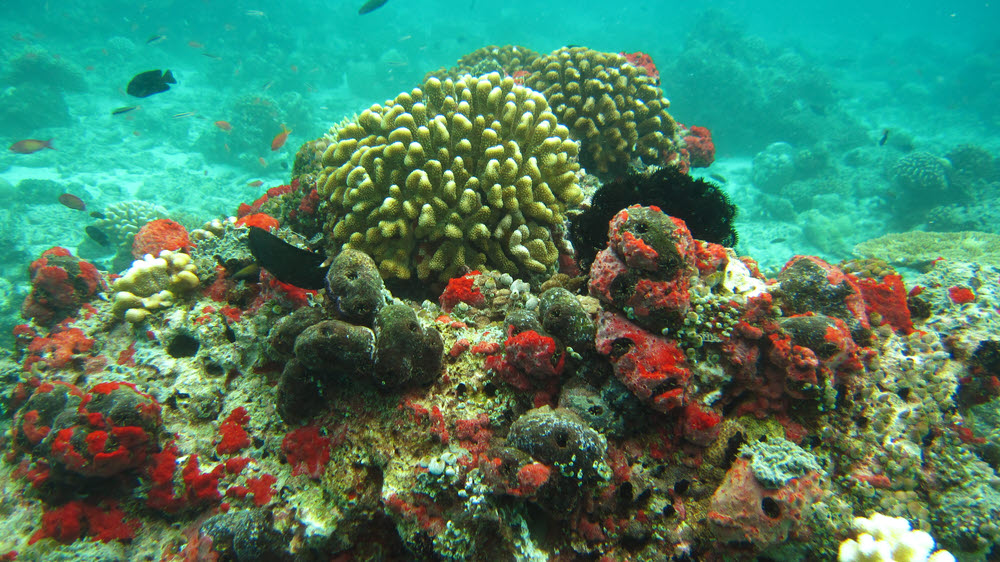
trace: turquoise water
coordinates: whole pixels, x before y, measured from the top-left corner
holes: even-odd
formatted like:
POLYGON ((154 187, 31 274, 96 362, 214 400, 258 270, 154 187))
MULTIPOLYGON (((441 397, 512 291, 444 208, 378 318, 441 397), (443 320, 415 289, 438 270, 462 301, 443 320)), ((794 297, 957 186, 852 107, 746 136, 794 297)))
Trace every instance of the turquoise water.
MULTIPOLYGON (((290 183, 297 148, 324 135, 335 124, 422 84, 428 72, 450 67, 462 56, 487 45, 520 45, 544 54, 569 44, 609 52, 645 52, 655 61, 663 94, 677 123, 710 128, 716 151, 714 164, 690 173, 718 184, 738 207, 736 252, 755 259, 770 278, 794 255, 816 255, 832 263, 869 255, 891 261, 900 255, 855 246, 890 233, 914 231, 1000 233, 1000 13, 992 2, 625 2, 540 3, 520 0, 443 2, 391 0, 369 14, 358 15, 359 1, 223 2, 5 0, 0 7, 0 139, 12 149, 0 152, 0 343, 12 347, 14 326, 25 322, 20 309, 30 290, 28 264, 57 245, 115 275, 130 266, 116 247, 123 243, 106 215, 140 209, 146 219, 171 218, 191 230, 236 214, 238 206, 260 198, 268 188, 290 183), (138 99, 124 91, 134 75, 154 69, 170 70, 177 81, 168 90, 138 99), (52 148, 14 151, 15 142, 51 139, 52 148), (86 208, 59 202, 63 194, 75 195, 86 208), (283 145, 276 138, 285 128, 290 131, 283 145)), ((995 261, 977 261, 995 241, 957 243, 970 267, 995 265, 995 261)), ((909 287, 925 270, 920 259, 905 258, 895 264, 909 287)), ((981 339, 994 335, 988 322, 981 339)))
MULTIPOLYGON (((295 148, 342 118, 419 84, 428 71, 452 65, 457 58, 484 45, 520 44, 543 53, 570 43, 600 50, 650 53, 660 70, 663 91, 678 122, 711 128, 718 151, 715 170, 728 180, 748 222, 764 212, 774 229, 813 207, 831 219, 855 212, 873 237, 885 231, 892 204, 843 205, 838 210, 794 200, 791 212, 779 202, 769 208, 743 189, 748 178, 724 171, 775 142, 787 142, 797 149, 822 147, 833 162, 853 148, 875 143, 888 128, 891 147, 898 139, 914 149, 942 155, 957 144, 972 143, 995 153, 997 129, 995 8, 981 2, 878 5, 820 2, 806 8, 780 3, 714 3, 709 7, 582 3, 569 9, 562 6, 474 1, 446 5, 394 0, 362 17, 352 3, 294 3, 266 9, 253 4, 79 3, 66 7, 44 2, 8 2, 2 26, 6 94, 0 118, 8 145, 24 138, 55 138, 56 151, 2 157, 6 208, 29 211, 5 222, 5 252, 21 252, 2 259, 6 277, 15 276, 22 260, 55 243, 75 246, 88 217, 49 205, 63 190, 82 196, 93 210, 131 196, 204 218, 232 212, 234 201, 252 199, 258 192, 244 185, 259 178, 270 186, 286 182, 295 148), (172 69, 179 82, 168 92, 141 100, 122 92, 132 75, 154 68, 172 69), (293 130, 285 149, 274 154, 268 146, 282 121, 293 130), (212 125, 218 120, 243 120, 229 136, 212 125), (49 180, 57 186, 16 189, 22 180, 49 180), (114 117, 112 109, 135 105, 140 109, 114 117), (275 109, 247 107, 256 98, 275 109)), ((747 252, 766 262, 782 262, 792 245, 784 246, 772 260, 759 239, 798 238, 798 230, 744 237, 747 252)), ((844 253, 855 239, 825 248, 808 239, 794 251, 844 253)), ((883 186, 870 185, 850 196, 882 195, 883 186)))

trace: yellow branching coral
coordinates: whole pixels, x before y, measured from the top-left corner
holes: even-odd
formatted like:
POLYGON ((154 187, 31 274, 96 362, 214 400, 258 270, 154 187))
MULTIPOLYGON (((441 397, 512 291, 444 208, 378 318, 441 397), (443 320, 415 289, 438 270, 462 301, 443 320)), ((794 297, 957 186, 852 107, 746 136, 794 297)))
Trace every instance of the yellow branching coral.
POLYGON ((581 164, 590 172, 599 175, 623 172, 631 158, 640 158, 645 165, 663 165, 667 157, 675 153, 679 138, 677 125, 667 111, 669 105, 655 81, 619 54, 601 52, 581 47, 567 47, 535 60, 529 68, 530 73, 524 84, 543 93, 559 120, 570 128, 572 137, 582 142, 581 164))
POLYGON ((419 88, 361 112, 356 122, 342 127, 322 158, 325 167, 318 180, 319 194, 329 202, 328 238, 337 247, 358 249, 374 257, 383 276, 407 279, 415 272, 420 279, 449 279, 464 268, 491 268, 511 273, 538 274, 552 271, 559 255, 556 244, 564 221, 564 212, 583 200, 578 183, 577 144, 568 139, 569 130, 558 123, 542 95, 495 73, 479 78, 465 76, 455 81, 431 77, 419 88))
POLYGON ((478 77, 495 71, 503 76, 508 75, 512 76, 519 71, 525 70, 539 57, 539 53, 525 47, 513 45, 497 46, 491 45, 476 50, 461 57, 453 67, 432 72, 428 76, 435 76, 443 80, 447 78, 455 79, 466 74, 478 77))

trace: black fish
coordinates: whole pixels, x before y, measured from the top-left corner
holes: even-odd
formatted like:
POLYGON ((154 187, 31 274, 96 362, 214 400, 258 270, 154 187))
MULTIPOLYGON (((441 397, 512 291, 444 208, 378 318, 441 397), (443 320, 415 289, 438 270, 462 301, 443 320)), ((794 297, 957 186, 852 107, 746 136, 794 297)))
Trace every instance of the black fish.
POLYGON ((878 143, 879 146, 884 146, 886 143, 888 139, 889 133, 889 129, 884 129, 883 134, 881 138, 878 143))
POLYGON ((147 40, 146 44, 149 45, 155 44, 160 42, 164 40, 166 36, 160 35, 153 35, 147 40))
POLYGON ((93 211, 89 213, 91 217, 99 219, 105 219, 106 217, 104 213, 97 211, 93 211))
POLYGON ((117 108, 112 111, 112 115, 119 115, 127 113, 138 108, 138 106, 126 106, 117 108))
POLYGON ((106 233, 98 227, 92 225, 86 227, 85 230, 86 234, 99 245, 105 247, 109 245, 109 239, 106 233))
POLYGON ((323 255, 295 247, 263 229, 251 226, 249 233, 249 249, 261 267, 267 270, 280 281, 302 288, 318 290, 325 287, 326 270, 321 266, 327 258, 323 255))
POLYGON ((386 4, 388 0, 368 0, 363 4, 359 10, 359 15, 363 15, 372 12, 386 4))
POLYGON ((159 70, 152 70, 135 75, 128 85, 126 90, 129 95, 143 98, 158 93, 164 92, 170 89, 169 84, 177 84, 170 70, 163 72, 159 70))

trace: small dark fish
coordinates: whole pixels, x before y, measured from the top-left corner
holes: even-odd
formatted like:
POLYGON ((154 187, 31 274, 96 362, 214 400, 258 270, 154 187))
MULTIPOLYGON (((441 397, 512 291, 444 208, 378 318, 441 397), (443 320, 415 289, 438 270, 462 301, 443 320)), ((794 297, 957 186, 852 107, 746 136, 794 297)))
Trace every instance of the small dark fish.
POLYGON ((713 173, 708 176, 709 178, 724 184, 727 183, 727 179, 723 176, 722 175, 717 173, 713 173))
POLYGON ((128 85, 126 90, 129 95, 142 98, 158 93, 167 92, 170 88, 169 84, 176 84, 176 80, 169 69, 162 73, 161 70, 152 70, 138 74, 132 78, 128 85))
POLYGON ((779 243, 785 242, 787 239, 783 237, 772 239, 770 243, 774 244, 779 243))
POLYGON ((119 115, 127 113, 134 110, 140 106, 125 106, 117 108, 112 111, 112 115, 119 115))
POLYGON ((85 228, 86 234, 99 245, 105 247, 109 245, 109 237, 105 232, 96 226, 90 225, 85 228))
POLYGON ((301 249, 260 228, 251 226, 249 231, 248 246, 257 263, 281 281, 301 288, 318 290, 325 287, 326 270, 321 267, 326 259, 324 255, 301 249))
POLYGON ((86 206, 82 199, 77 196, 68 193, 64 193, 58 197, 59 203, 71 209, 81 211, 85 210, 86 206))
POLYGON ((107 216, 103 213, 98 211, 93 211, 88 214, 93 218, 100 219, 105 219, 106 217, 107 216))
POLYGON ((150 45, 158 43, 162 41, 166 38, 164 35, 153 35, 147 40, 146 45, 150 45))
POLYGON ((878 144, 880 146, 884 146, 887 142, 890 130, 888 129, 884 129, 883 132, 882 136, 879 141, 878 144))
POLYGON ((231 328, 230 321, 225 315, 220 312, 221 321, 224 328, 224 333, 227 340, 231 343, 235 343, 236 337, 235 331, 231 328))
POLYGON ((221 60, 222 58, 221 56, 210 53, 204 52, 203 51, 202 55, 208 58, 215 60, 221 60))
POLYGON ((374 11, 386 4, 388 0, 368 0, 360 7, 359 11, 359 15, 363 15, 374 11))

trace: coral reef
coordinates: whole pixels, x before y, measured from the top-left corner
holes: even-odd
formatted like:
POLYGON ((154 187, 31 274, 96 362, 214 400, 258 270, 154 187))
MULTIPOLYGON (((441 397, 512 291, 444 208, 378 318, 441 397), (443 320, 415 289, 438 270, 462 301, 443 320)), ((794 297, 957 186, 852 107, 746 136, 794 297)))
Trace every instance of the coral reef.
MULTIPOLYGON (((187 233, 135 203, 114 209, 101 224, 119 251, 153 250, 120 277, 53 248, 34 263, 28 323, 13 327, 14 350, 0 357, 1 412, 8 421, 0 479, 5 491, 0 551, 18 559, 301 560, 824 560, 884 557, 949 559, 930 538, 962 560, 992 559, 1000 549, 998 470, 1000 466, 1000 265, 989 263, 992 238, 978 233, 903 235, 869 243, 877 258, 834 263, 801 254, 764 276, 753 259, 721 244, 734 241, 732 206, 714 185, 691 181, 682 170, 710 158, 711 134, 670 123, 671 144, 655 160, 671 168, 605 185, 573 228, 580 257, 575 259, 562 225, 595 180, 576 165, 577 143, 541 94, 518 83, 533 78, 500 59, 518 50, 482 51, 484 75, 428 79, 421 88, 374 107, 300 148, 292 180, 187 233), (288 260, 257 264, 249 246, 263 234, 288 260), (923 271, 894 270, 898 254, 923 271)), ((813 222, 851 190, 842 177, 818 178, 837 161, 823 147, 793 148, 793 179, 763 196, 813 222)), ((625 87, 655 88, 655 68, 647 55, 606 55, 571 47, 526 64, 567 57, 561 71, 586 75, 593 57, 625 87)), ((986 189, 984 152, 959 146, 950 153, 949 191, 959 182, 986 189)), ((902 144, 881 146, 850 156, 863 166, 893 163, 902 144)), ((787 52, 761 66, 786 80, 807 61, 787 52)), ((752 42, 744 36, 723 37, 709 27, 722 58, 752 42)), ((776 94, 791 106, 808 75, 776 94)), ((24 186, 41 197, 59 186, 32 180, 24 186)))
POLYGON ((674 168, 663 168, 651 174, 631 174, 603 184, 593 195, 589 208, 571 218, 570 233, 578 259, 585 268, 589 266, 598 252, 604 249, 607 239, 607 225, 619 210, 634 204, 659 207, 670 215, 684 220, 695 238, 731 247, 735 246, 738 236, 733 223, 738 212, 723 190, 714 184, 704 180, 694 179, 674 168))
POLYGON ((144 225, 157 220, 167 218, 168 213, 163 207, 145 201, 138 200, 134 201, 122 201, 108 205, 100 212, 103 216, 94 222, 93 226, 107 235, 111 246, 115 248, 116 253, 112 266, 115 272, 121 271, 127 268, 132 260, 142 256, 133 256, 132 251, 135 236, 144 225))
POLYGON ((911 231, 907 232, 890 234, 863 242, 855 246, 854 253, 860 257, 880 259, 892 265, 926 270, 940 259, 988 264, 1000 264, 1000 255, 996 250, 1000 242, 1000 235, 982 232, 938 232, 911 231))
POLYGON ((28 50, 15 57, 11 57, 9 64, 3 77, 3 82, 17 86, 27 86, 69 92, 82 92, 88 88, 81 71, 66 60, 43 51, 28 50))
POLYGON ((994 158, 991 153, 982 147, 970 144, 964 144, 952 148, 945 156, 949 163, 949 183, 964 196, 977 196, 986 191, 989 183, 998 179, 997 167, 994 158))
POLYGON ((661 81, 669 86, 670 97, 674 107, 684 107, 685 122, 711 124, 715 138, 729 146, 746 148, 748 157, 777 141, 803 146, 819 144, 846 149, 870 143, 866 129, 848 110, 838 107, 838 98, 830 76, 813 59, 814 55, 796 47, 771 47, 767 42, 747 31, 746 23, 735 21, 723 10, 709 8, 687 26, 688 34, 679 41, 680 51, 658 65, 661 81))
POLYGON ((65 126, 72 122, 65 94, 86 91, 87 85, 80 70, 66 60, 43 51, 28 50, 16 56, 9 56, 2 80, 5 86, 0 96, 0 113, 11 136, 20 137, 28 135, 39 128, 65 126))
POLYGON ((879 513, 873 513, 870 518, 857 517, 852 524, 858 533, 858 538, 845 540, 839 548, 838 562, 863 562, 871 560, 890 560, 904 562, 952 562, 956 559, 949 552, 942 550, 934 551, 935 541, 927 532, 911 530, 910 524, 905 519, 888 517, 879 513))
POLYGON ((144 315, 141 331, 107 320, 123 313, 120 302, 92 301, 93 314, 47 332, 25 325, 17 330, 26 378, 11 396, 14 409, 15 480, 41 494, 26 536, 38 546, 92 539, 126 548, 259 559, 332 555, 375 556, 373 543, 400 556, 421 559, 440 555, 524 557, 529 551, 652 558, 671 552, 795 560, 833 557, 841 541, 851 536, 850 517, 877 509, 932 530, 949 550, 979 554, 1000 539, 988 523, 996 504, 987 488, 994 471, 973 451, 991 431, 965 422, 966 410, 996 401, 997 360, 988 315, 948 321, 951 310, 993 306, 1000 296, 982 280, 993 273, 942 261, 920 282, 925 289, 914 297, 888 264, 864 260, 837 267, 812 257, 794 257, 773 281, 761 278, 753 261, 693 236, 683 221, 655 207, 633 206, 616 213, 589 276, 588 296, 576 294, 568 276, 551 275, 536 297, 530 283, 495 270, 472 271, 450 279, 435 302, 418 305, 392 298, 371 256, 349 249, 331 259, 326 288, 298 301, 267 276, 235 281, 228 271, 246 264, 244 228, 227 221, 192 232, 192 255, 168 252, 155 263, 160 275, 149 275, 147 259, 113 284, 115 290, 160 291, 178 257, 187 289, 172 307, 144 315), (76 497, 67 496, 72 485, 95 478, 116 483, 76 497), (201 282, 190 268, 195 263, 218 267, 215 280, 201 282), (927 332, 929 322, 951 331, 946 341, 927 332), (86 374, 89 393, 68 384, 86 374), (978 525, 964 527, 951 513, 978 525))
POLYGON ((66 126, 73 122, 68 105, 62 93, 45 88, 41 89, 45 94, 40 94, 40 89, 29 85, 23 85, 5 88, 0 94, 0 115, 8 125, 11 137, 20 137, 30 135, 34 131, 44 128, 66 126))
POLYGON ((443 343, 439 332, 434 328, 421 326, 414 311, 406 304, 390 304, 380 309, 375 319, 374 327, 377 341, 374 357, 374 375, 377 383, 386 388, 396 388, 433 382, 441 373, 443 350, 443 343))
POLYGON ((522 80, 531 64, 541 56, 537 52, 522 46, 511 45, 499 46, 492 45, 478 49, 461 57, 456 64, 447 70, 443 69, 429 73, 427 77, 434 76, 442 80, 450 79, 455 80, 466 74, 478 77, 494 72, 522 80))
POLYGON ((198 145, 203 147, 207 156, 216 160, 241 164, 247 167, 260 168, 259 159, 270 152, 269 147, 274 136, 282 131, 282 124, 293 130, 310 121, 311 110, 302 93, 293 90, 280 93, 268 92, 242 95, 223 108, 219 108, 228 116, 229 130, 207 125, 198 140, 198 145))
POLYGON ((74 256, 66 248, 54 247, 43 252, 41 256, 30 264, 29 268, 31 291, 22 304, 21 311, 24 318, 33 320, 40 325, 51 326, 77 314, 81 306, 96 296, 105 286, 104 280, 95 266, 74 256))
POLYGON ((112 283, 111 289, 114 293, 113 313, 134 324, 144 321, 152 311, 172 306, 177 298, 198 287, 200 283, 196 268, 188 254, 163 250, 155 257, 147 254, 145 258, 135 261, 132 267, 112 283))
POLYGON ((713 495, 706 516, 713 536, 725 546, 736 547, 745 544, 757 552, 790 540, 807 538, 798 534, 809 531, 799 522, 806 520, 823 494, 821 473, 815 470, 807 471, 800 477, 792 479, 773 489, 763 485, 757 478, 751 468, 750 462, 745 459, 737 459, 727 471, 724 479, 713 495))
POLYGON ((384 283, 372 258, 358 250, 346 249, 338 254, 332 262, 327 275, 327 287, 330 297, 330 305, 337 316, 347 321, 366 326, 373 326, 375 317, 386 303, 386 293, 384 283))
POLYGON ((137 259, 141 259, 147 255, 159 256, 163 250, 173 252, 182 251, 187 252, 190 248, 190 240, 187 230, 180 224, 169 219, 157 219, 149 222, 142 226, 135 235, 132 245, 132 256, 137 259))
POLYGON ((769 145, 753 157, 752 178, 754 186, 765 192, 775 193, 788 184, 794 179, 796 174, 795 151, 792 146, 784 142, 777 142, 769 145))
POLYGON ((738 451, 741 457, 750 459, 749 468, 758 482, 768 489, 780 489, 794 479, 807 476, 811 472, 818 472, 822 470, 815 457, 795 444, 781 437, 775 437, 767 440, 746 444, 738 451))
POLYGON ((669 103, 662 95, 656 80, 629 62, 624 56, 614 53, 605 53, 582 47, 567 47, 538 58, 528 68, 530 74, 524 78, 525 85, 542 93, 560 122, 569 126, 571 137, 583 143, 579 161, 588 172, 604 177, 613 177, 625 171, 634 158, 648 165, 674 164, 680 145, 679 128, 667 111, 669 103))
POLYGON ((383 278, 446 280, 457 275, 462 268, 476 269, 486 265, 509 273, 542 274, 553 269, 559 253, 556 243, 566 209, 577 205, 583 197, 577 184, 576 145, 568 140, 568 129, 558 124, 544 97, 494 73, 484 77, 442 81, 432 77, 421 88, 400 95, 385 106, 376 105, 361 113, 357 122, 339 129, 337 142, 324 153, 324 171, 318 182, 320 195, 328 201, 328 229, 333 247, 359 249, 375 258, 383 278))
POLYGON ((925 211, 932 206, 945 203, 949 198, 954 198, 957 194, 951 187, 948 177, 951 166, 947 159, 937 157, 927 152, 912 152, 899 159, 891 168, 889 172, 894 185, 900 189, 901 204, 911 211, 925 211))
POLYGON ((160 407, 151 397, 140 392, 132 384, 111 382, 94 385, 87 393, 68 383, 43 383, 38 386, 21 409, 15 421, 12 440, 16 449, 30 454, 40 464, 38 473, 33 476, 33 485, 37 487, 49 479, 66 478, 65 471, 89 477, 106 477, 139 467, 156 448, 160 423, 160 407))

